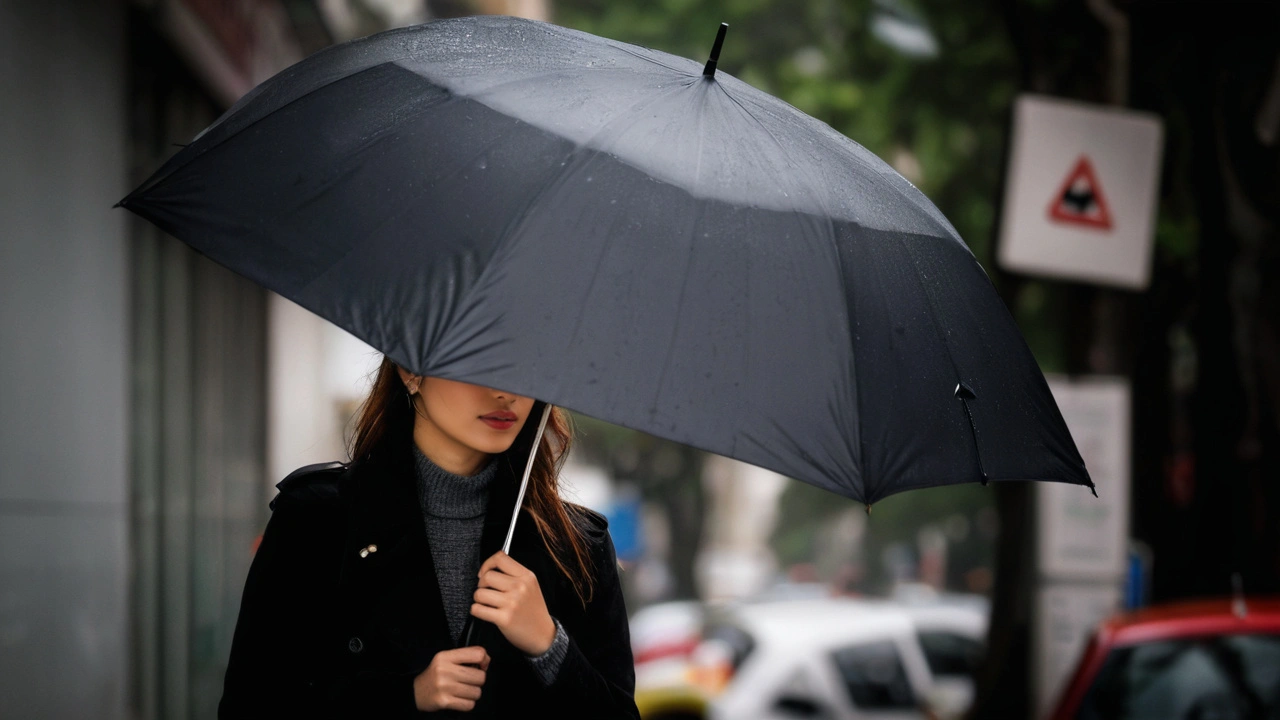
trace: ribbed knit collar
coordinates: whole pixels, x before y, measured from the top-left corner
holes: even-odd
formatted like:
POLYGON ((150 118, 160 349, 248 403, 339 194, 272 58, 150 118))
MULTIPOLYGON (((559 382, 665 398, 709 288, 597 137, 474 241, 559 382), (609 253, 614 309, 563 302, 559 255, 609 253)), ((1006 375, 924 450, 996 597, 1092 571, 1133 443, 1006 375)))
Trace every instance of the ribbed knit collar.
POLYGON ((497 466, 495 457, 477 475, 467 476, 451 473, 441 468, 433 462, 414 444, 415 467, 420 501, 424 512, 435 517, 459 519, 475 518, 485 514, 497 466))

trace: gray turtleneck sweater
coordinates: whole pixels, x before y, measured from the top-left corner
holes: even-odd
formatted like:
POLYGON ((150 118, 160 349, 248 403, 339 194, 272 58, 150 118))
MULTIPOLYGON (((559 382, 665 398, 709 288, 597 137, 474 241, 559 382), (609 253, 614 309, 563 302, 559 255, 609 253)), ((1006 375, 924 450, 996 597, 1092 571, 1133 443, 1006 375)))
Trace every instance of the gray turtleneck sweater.
MULTIPOLYGON (((491 487, 496 473, 496 462, 490 462, 478 475, 464 476, 447 472, 428 459, 415 445, 414 450, 418 491, 426 532, 434 563, 443 606, 451 635, 457 641, 468 616, 478 582, 478 572, 483 561, 480 544, 491 487)), ((559 621, 552 618, 556 626, 556 637, 547 653, 529 659, 537 674, 545 685, 551 685, 567 653, 568 637, 559 621)))

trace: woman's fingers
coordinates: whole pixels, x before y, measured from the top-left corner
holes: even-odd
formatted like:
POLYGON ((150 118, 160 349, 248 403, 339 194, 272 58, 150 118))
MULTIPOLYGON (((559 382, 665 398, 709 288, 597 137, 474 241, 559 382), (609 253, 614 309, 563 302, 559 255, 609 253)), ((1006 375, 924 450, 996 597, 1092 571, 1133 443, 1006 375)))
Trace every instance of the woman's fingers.
POLYGON ((465 665, 456 665, 449 674, 457 683, 469 686, 480 687, 485 683, 486 677, 485 671, 479 668, 465 665))
POLYGON ((507 623, 509 619, 509 615, 506 610, 491 607, 477 603, 473 603, 471 607, 471 615, 481 620, 492 623, 502 629, 507 623))
POLYGON ((494 624, 513 645, 532 656, 541 655, 554 640, 556 629, 555 622, 548 613, 536 575, 501 551, 490 556, 482 565, 477 589, 473 596, 471 616, 494 624))
POLYGON ((447 695, 456 698, 464 700, 473 701, 477 700, 481 697, 482 691, 482 687, 476 684, 457 682, 452 682, 447 687, 447 695))
POLYGON ((498 609, 506 606, 510 600, 510 596, 502 592, 486 588, 480 588, 475 592, 473 597, 475 602, 479 604, 498 609))
POLYGON ((495 569, 484 572, 480 575, 478 586, 481 588, 491 588, 503 591, 508 591, 513 589, 519 585, 520 581, 519 579, 495 569))
POLYGON ((453 697, 451 696, 442 704, 440 709, 445 710, 452 710, 464 712, 469 712, 475 708, 475 701, 471 700, 453 697))
POLYGON ((421 710, 432 712, 444 709, 464 711, 471 711, 475 706, 475 701, 479 699, 489 663, 489 656, 483 647, 472 646, 437 653, 427 668, 414 679, 414 695, 416 707, 421 710))
POLYGON ((443 659, 457 665, 487 665, 489 657, 486 650, 481 646, 468 646, 438 653, 443 659))
POLYGON ((482 576, 488 571, 496 568, 503 573, 514 577, 531 576, 533 573, 512 558, 504 552, 498 551, 491 556, 483 563, 478 575, 482 576))

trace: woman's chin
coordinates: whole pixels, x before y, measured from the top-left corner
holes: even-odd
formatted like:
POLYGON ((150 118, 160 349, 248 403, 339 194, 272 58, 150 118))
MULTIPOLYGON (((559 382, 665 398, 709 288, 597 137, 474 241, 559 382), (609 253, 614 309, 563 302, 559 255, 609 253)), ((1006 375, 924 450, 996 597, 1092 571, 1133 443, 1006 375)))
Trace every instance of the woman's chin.
POLYGON ((470 446, 476 450, 491 455, 499 454, 508 451, 514 442, 515 438, 514 434, 510 437, 483 438, 470 446))

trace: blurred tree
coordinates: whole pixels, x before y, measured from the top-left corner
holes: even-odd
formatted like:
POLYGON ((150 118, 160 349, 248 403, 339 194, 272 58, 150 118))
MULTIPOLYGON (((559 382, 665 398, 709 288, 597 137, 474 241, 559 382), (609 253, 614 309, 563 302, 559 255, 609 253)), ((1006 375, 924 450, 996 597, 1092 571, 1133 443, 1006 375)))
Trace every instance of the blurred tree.
POLYGON ((607 469, 616 480, 632 484, 640 490, 642 500, 662 508, 666 515, 671 534, 668 559, 672 582, 671 599, 692 599, 698 597, 695 569, 705 514, 705 500, 701 479, 703 463, 706 453, 687 446, 610 424, 582 415, 574 415, 573 419, 577 432, 578 451, 589 461, 607 469))
MULTIPOLYGON (((891 570, 882 560, 888 548, 898 546, 916 547, 921 529, 935 528, 948 538, 946 589, 957 591, 972 591, 972 571, 991 572, 994 548, 992 491, 979 485, 960 485, 894 495, 877 503, 869 516, 863 542, 864 560, 863 573, 852 589, 862 592, 880 594, 889 590, 892 581, 891 570)), ((850 500, 833 496, 830 492, 794 481, 787 488, 780 501, 779 522, 773 537, 773 547, 781 567, 815 562, 821 539, 818 535, 836 518, 852 510, 863 513, 863 506, 850 500)))

